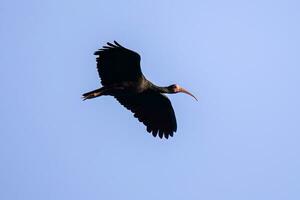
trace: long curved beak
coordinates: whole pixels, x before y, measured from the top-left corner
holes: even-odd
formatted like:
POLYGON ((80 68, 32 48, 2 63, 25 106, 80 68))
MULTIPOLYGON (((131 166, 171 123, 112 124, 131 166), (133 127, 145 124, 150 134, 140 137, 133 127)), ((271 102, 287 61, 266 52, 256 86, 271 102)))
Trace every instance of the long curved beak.
POLYGON ((191 96, 197 101, 199 100, 191 93, 185 89, 181 87, 180 87, 178 91, 179 92, 181 92, 187 94, 191 96))

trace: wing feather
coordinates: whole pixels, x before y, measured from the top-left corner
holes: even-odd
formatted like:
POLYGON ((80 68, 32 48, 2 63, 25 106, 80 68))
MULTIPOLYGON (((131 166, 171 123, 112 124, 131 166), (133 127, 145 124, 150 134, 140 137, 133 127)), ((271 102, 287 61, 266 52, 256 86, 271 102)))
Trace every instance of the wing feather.
POLYGON ((141 58, 139 54, 122 46, 114 40, 114 44, 108 42, 107 45, 95 52, 94 54, 97 55, 96 62, 97 60, 97 67, 98 73, 101 79, 101 82, 104 86, 123 82, 128 81, 134 82, 139 80, 143 76, 141 71, 140 62, 141 58))
POLYGON ((173 137, 173 132, 176 132, 177 126, 175 114, 173 108, 169 99, 165 95, 155 92, 151 90, 148 90, 141 93, 137 93, 119 94, 114 96, 119 102, 121 104, 132 112, 133 112, 135 117, 147 127, 147 131, 155 137, 158 135, 161 139, 163 137, 168 138, 169 136, 173 137))

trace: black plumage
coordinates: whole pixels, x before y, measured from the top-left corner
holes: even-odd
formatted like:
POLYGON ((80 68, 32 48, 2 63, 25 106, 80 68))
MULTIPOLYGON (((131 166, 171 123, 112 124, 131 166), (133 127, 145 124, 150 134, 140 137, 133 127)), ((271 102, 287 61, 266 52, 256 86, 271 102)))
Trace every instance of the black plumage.
POLYGON ((105 46, 94 53, 97 57, 97 68, 103 87, 93 91, 83 94, 83 100, 94 98, 103 95, 112 95, 121 104, 129 110, 134 113, 134 116, 147 127, 147 131, 152 133, 154 137, 158 136, 167 138, 177 131, 177 125, 174 111, 170 101, 163 93, 174 93, 183 92, 195 97, 185 89, 175 84, 165 87, 160 87, 155 85, 146 79, 142 73, 140 63, 141 58, 139 54, 122 46, 114 40, 114 44, 109 43, 105 46))

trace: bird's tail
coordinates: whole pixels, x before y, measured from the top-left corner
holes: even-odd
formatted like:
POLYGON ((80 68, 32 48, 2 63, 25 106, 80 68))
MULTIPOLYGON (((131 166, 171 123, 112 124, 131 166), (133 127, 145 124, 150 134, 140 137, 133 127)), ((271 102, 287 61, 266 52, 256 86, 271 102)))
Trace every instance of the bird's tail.
POLYGON ((94 90, 83 94, 82 97, 83 100, 91 99, 102 95, 103 89, 104 88, 100 88, 95 90, 94 90))

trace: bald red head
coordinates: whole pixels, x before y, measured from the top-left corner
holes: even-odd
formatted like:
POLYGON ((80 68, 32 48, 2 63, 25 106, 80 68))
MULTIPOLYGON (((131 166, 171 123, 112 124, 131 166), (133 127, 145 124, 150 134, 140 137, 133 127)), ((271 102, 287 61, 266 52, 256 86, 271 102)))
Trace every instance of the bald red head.
POLYGON ((172 86, 171 84, 171 89, 173 93, 183 93, 187 94, 191 96, 197 100, 198 101, 196 97, 191 93, 187 90, 177 84, 173 84, 172 86))

